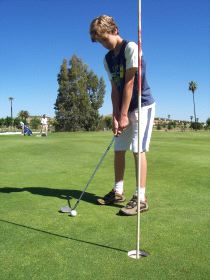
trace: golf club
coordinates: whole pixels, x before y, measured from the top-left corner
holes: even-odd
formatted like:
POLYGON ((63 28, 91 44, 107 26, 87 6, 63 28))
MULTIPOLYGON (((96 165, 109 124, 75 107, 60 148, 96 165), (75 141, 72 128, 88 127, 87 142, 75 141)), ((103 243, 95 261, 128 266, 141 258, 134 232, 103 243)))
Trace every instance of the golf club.
POLYGON ((92 174, 85 187, 80 196, 77 200, 74 206, 75 207, 71 207, 70 203, 70 199, 71 198, 67 197, 68 205, 69 206, 61 207, 60 212, 65 213, 69 213, 71 217, 72 216, 76 216, 77 214, 76 209, 86 190, 93 179, 96 173, 104 159, 106 155, 110 149, 114 141, 115 137, 114 135, 110 143, 106 149, 104 153, 99 161, 92 174))

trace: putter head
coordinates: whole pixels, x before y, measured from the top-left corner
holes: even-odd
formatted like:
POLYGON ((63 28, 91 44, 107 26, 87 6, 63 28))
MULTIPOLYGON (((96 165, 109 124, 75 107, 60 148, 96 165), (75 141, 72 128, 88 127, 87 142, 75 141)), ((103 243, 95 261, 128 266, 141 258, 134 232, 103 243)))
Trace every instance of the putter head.
POLYGON ((65 197, 67 198, 68 206, 61 207, 59 210, 60 213, 71 213, 72 209, 70 202, 71 197, 68 195, 65 197))
POLYGON ((63 206, 65 207, 61 207, 59 210, 60 213, 71 213, 72 209, 68 206, 63 206))

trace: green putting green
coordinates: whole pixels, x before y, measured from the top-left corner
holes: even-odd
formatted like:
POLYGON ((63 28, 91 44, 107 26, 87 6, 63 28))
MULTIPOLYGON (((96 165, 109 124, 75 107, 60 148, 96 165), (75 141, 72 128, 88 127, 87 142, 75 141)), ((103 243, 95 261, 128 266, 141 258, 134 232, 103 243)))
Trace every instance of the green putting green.
MULTIPOLYGON (((110 150, 87 190, 77 209, 78 215, 74 218, 58 212, 59 207, 67 205, 66 195, 72 196, 71 203, 74 204, 84 188, 94 169, 111 140, 112 132, 99 132, 57 133, 51 134, 47 137, 0 136, 0 274, 2 280, 18 279, 55 280, 81 280, 111 279, 122 280, 159 279, 163 280, 178 279, 209 279, 208 271, 209 267, 208 261, 209 255, 208 243, 209 239, 209 219, 210 207, 209 198, 210 176, 210 132, 162 132, 154 131, 148 157, 148 171, 147 194, 150 210, 141 215, 141 249, 150 253, 149 257, 138 260, 130 259, 127 255, 128 251, 135 249, 136 243, 136 217, 126 217, 118 216, 119 206, 100 206, 96 204, 96 198, 110 191, 113 185, 113 149, 110 150)), ((134 165, 132 153, 127 153, 125 181, 125 194, 128 200, 131 196, 135 187, 134 172, 134 165)))

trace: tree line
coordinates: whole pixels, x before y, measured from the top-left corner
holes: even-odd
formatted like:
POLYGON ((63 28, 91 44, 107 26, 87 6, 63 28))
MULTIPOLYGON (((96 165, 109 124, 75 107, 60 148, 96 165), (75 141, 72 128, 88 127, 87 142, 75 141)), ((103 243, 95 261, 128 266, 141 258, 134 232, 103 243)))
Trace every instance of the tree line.
POLYGON ((20 128, 20 122, 24 122, 24 124, 28 124, 33 129, 38 129, 40 125, 40 118, 38 117, 34 117, 30 119, 30 123, 28 123, 28 119, 30 116, 28 111, 23 110, 19 112, 17 117, 15 118, 10 117, 8 116, 5 118, 0 118, 0 127, 4 127, 8 128, 9 127, 13 127, 20 128))
MULTIPOLYGON (((83 130, 88 131, 100 129, 111 129, 112 125, 112 116, 100 116, 99 110, 102 106, 104 101, 105 89, 106 89, 104 80, 102 77, 98 77, 82 60, 75 55, 73 55, 70 60, 64 59, 57 77, 58 87, 58 94, 54 105, 55 113, 55 118, 51 123, 55 127, 55 131, 76 131, 83 130)), ((205 128, 210 129, 210 118, 208 118, 204 126, 198 122, 198 119, 196 115, 195 102, 195 92, 197 89, 197 84, 192 80, 189 84, 188 89, 192 92, 193 102, 194 122, 192 115, 190 125, 188 122, 184 122, 183 127, 187 127, 195 130, 205 128)), ((13 119, 13 108, 12 108, 14 97, 9 97, 11 108, 11 117, 1 118, 0 121, 0 127, 19 126, 21 120, 26 124, 29 116, 28 111, 21 111, 18 115, 18 117, 13 119)), ((166 124, 158 122, 157 129, 166 128, 170 130, 177 127, 177 123, 171 120, 166 124)), ((30 127, 36 129, 40 124, 40 119, 36 117, 30 120, 30 127)), ((170 115, 168 115, 168 119, 170 119, 170 115)))
POLYGON ((159 118, 155 118, 155 128, 158 130, 179 130, 183 131, 188 130, 200 130, 204 129, 206 130, 210 129, 210 119, 209 117, 206 121, 206 123, 200 123, 197 119, 196 123, 191 121, 185 121, 167 120, 160 120, 159 118))

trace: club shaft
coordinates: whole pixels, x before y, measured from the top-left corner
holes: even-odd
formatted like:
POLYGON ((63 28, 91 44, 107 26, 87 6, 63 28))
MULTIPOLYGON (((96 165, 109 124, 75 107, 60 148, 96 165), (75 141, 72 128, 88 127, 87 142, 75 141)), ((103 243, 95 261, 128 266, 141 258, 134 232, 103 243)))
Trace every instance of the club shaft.
POLYGON ((110 149, 114 141, 115 137, 116 136, 114 136, 111 141, 109 145, 105 151, 103 155, 99 161, 96 167, 87 183, 85 187, 80 196, 76 202, 74 207, 72 208, 73 210, 76 209, 76 208, 84 194, 89 185, 94 177, 97 171, 104 159, 106 155, 110 149))

